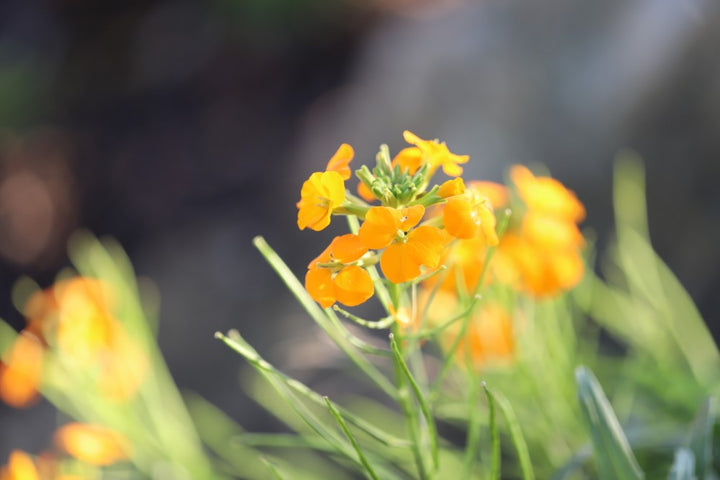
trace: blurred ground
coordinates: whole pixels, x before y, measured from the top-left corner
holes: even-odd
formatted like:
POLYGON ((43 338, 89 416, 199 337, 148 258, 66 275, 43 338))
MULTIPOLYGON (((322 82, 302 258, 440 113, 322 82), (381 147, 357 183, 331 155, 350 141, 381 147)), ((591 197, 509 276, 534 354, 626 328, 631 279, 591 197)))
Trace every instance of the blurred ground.
MULTIPOLYGON (((296 231, 294 206, 302 179, 325 163, 341 141, 353 144, 361 162, 373 157, 379 143, 388 142, 393 152, 402 146, 402 129, 447 141, 453 151, 473 156, 471 176, 499 180, 510 163, 544 163, 588 204, 587 225, 607 240, 611 223, 611 172, 613 155, 622 147, 634 148, 646 159, 651 229, 657 250, 688 288, 717 337, 720 275, 720 191, 716 187, 720 164, 720 69, 715 48, 720 42, 720 11, 713 2, 652 0, 591 4, 574 0, 556 0, 539 5, 517 1, 374 2, 269 0, 185 2, 98 2, 58 0, 41 3, 5 0, 0 8, 0 316, 23 326, 8 297, 16 277, 27 273, 46 286, 66 263, 64 252, 66 238, 77 226, 117 237, 128 250, 139 272, 155 281, 162 296, 161 343, 178 383, 207 396, 251 428, 264 428, 267 421, 246 402, 237 383, 238 358, 211 338, 214 331, 238 327, 272 359, 287 368, 318 365, 333 352, 315 348, 312 355, 297 353, 315 338, 312 328, 250 245, 251 237, 262 233, 299 274, 332 234, 296 231)), ((14 446, 36 452, 47 446, 54 423, 52 410, 42 405, 20 412, 0 407, 0 459, 14 446)))

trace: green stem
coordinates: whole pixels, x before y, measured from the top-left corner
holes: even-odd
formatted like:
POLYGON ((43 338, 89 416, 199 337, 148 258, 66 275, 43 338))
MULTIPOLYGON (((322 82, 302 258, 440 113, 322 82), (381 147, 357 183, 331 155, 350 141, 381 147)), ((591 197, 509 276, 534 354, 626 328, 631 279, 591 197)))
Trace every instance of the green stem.
MULTIPOLYGON (((215 336, 246 359, 252 366, 262 372, 266 372, 275 376, 289 387, 318 405, 326 405, 323 397, 302 383, 282 373, 261 357, 257 351, 241 337, 237 331, 231 331, 227 336, 217 331, 215 336)), ((381 430, 359 417, 358 417, 338 406, 344 417, 358 428, 377 440, 388 446, 401 447, 409 447, 408 441, 390 435, 381 430)))
POLYGON ((438 446, 438 438, 434 420, 427 403, 418 385, 404 360, 401 352, 395 339, 392 333, 390 339, 391 346, 396 364, 401 372, 405 377, 410 385, 414 393, 426 422, 428 433, 433 464, 434 468, 437 469, 439 461, 438 446))
POLYGON ((367 474, 374 480, 380 480, 365 456, 357 441, 342 417, 326 395, 324 399, 327 406, 358 455, 359 460, 365 468, 367 474))
POLYGON ((501 471, 500 442, 498 429, 496 421, 495 408, 495 403, 494 398, 487 384, 483 381, 481 384, 487 397, 489 413, 489 427, 491 435, 491 451, 490 480, 499 480, 501 477, 501 471))
POLYGON ((469 410, 468 415, 468 430, 463 466, 463 478, 471 478, 472 471, 479 448, 480 434, 480 422, 478 412, 479 380, 472 370, 468 369, 468 380, 469 387, 468 398, 468 406, 469 410))
POLYGON ((393 385, 382 373, 355 349, 331 323, 326 312, 322 310, 310 296, 289 268, 279 256, 267 243, 263 238, 258 236, 253 240, 254 244, 290 290, 307 312, 332 340, 350 359, 364 373, 384 392, 391 398, 396 399, 397 393, 393 385))

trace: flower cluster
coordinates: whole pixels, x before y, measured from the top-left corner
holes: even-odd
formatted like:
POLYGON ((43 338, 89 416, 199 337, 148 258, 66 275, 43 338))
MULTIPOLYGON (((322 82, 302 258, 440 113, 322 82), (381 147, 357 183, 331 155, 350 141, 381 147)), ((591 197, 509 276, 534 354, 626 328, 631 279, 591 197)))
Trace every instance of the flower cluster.
POLYGON ((25 313, 28 323, 27 327, 21 332, 0 363, 0 399, 15 407, 23 407, 32 404, 43 381, 65 384, 75 382, 94 385, 94 393, 111 402, 128 401, 138 390, 148 369, 148 358, 141 346, 129 335, 122 323, 112 313, 113 293, 109 287, 97 280, 83 277, 75 277, 57 282, 54 286, 44 291, 39 291, 30 297, 25 306, 25 313))
POLYGON ((450 180, 441 185, 429 186, 434 173, 440 168, 449 176, 456 177, 463 172, 461 165, 470 158, 452 153, 445 144, 435 140, 423 140, 406 130, 403 137, 413 146, 402 149, 392 160, 386 147, 382 148, 377 158, 377 165, 372 171, 365 165, 355 172, 361 181, 358 191, 361 199, 347 192, 344 182, 351 177, 349 165, 354 153, 349 145, 343 144, 330 160, 324 172, 316 172, 303 184, 298 209, 298 225, 300 229, 309 228, 318 231, 328 226, 332 215, 352 216, 362 221, 357 232, 336 237, 324 251, 310 263, 305 279, 306 288, 312 297, 325 308, 337 302, 350 306, 359 305, 374 295, 374 283, 368 270, 378 264, 387 281, 397 285, 412 281, 438 268, 452 239, 483 238, 490 246, 498 243, 491 205, 487 199, 473 191, 467 191, 461 178, 450 180), (435 204, 443 211, 440 217, 429 211, 435 204), (378 206, 369 204, 378 201, 378 206))
POLYGON ((433 302, 429 305, 417 304, 398 295, 385 307, 403 330, 433 328, 467 310, 469 321, 460 333, 458 324, 441 328, 440 345, 453 350, 453 354, 477 366, 512 358, 515 343, 512 305, 494 300, 491 293, 501 288, 538 297, 548 297, 564 292, 579 282, 584 270, 581 254, 584 241, 578 227, 585 214, 584 208, 573 193, 553 178, 535 176, 526 166, 511 167, 509 186, 487 181, 466 181, 460 176, 469 157, 452 153, 444 142, 422 139, 407 130, 403 136, 410 145, 392 158, 387 147, 382 145, 372 170, 364 165, 354 172, 359 179, 358 196, 351 194, 344 183, 351 178, 350 164, 354 155, 353 148, 344 143, 332 157, 323 172, 316 172, 303 184, 298 209, 298 226, 318 231, 328 227, 333 216, 349 216, 352 233, 335 237, 326 249, 308 265, 305 286, 311 297, 326 309, 338 302, 346 306, 357 306, 374 296, 376 288, 396 287, 395 292, 407 291, 408 285, 418 285, 421 299, 433 302), (468 304, 482 291, 488 299, 468 309, 468 304), (440 170, 450 178, 440 184, 433 184, 434 175, 440 170), (378 265, 383 277, 372 274, 378 265))

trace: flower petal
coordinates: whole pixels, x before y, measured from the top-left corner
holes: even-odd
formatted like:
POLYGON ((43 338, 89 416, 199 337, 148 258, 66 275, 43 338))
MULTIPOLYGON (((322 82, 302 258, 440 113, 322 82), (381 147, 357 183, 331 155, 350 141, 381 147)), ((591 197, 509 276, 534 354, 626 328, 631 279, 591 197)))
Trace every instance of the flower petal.
POLYGON ((335 288, 335 295, 338 302, 350 307, 358 305, 371 298, 374 292, 374 287, 372 279, 367 271, 363 268, 356 266, 349 266, 344 268, 334 277, 333 281, 335 288))
POLYGON ((414 279, 420 275, 420 263, 417 259, 418 257, 407 243, 400 243, 388 246, 383 253, 380 262, 381 269, 386 278, 395 284, 399 284, 414 279))
POLYGON ((367 211, 364 221, 359 230, 358 234, 363 243, 369 248, 374 249, 380 249, 385 247, 391 243, 397 235, 401 220, 401 211, 390 207, 372 207, 367 211))
POLYGON ((446 246, 448 242, 448 238, 442 230, 433 226, 421 226, 410 232, 408 236, 407 245, 411 250, 416 262, 431 268, 435 268, 439 266, 441 260, 446 246))
POLYGON ((345 234, 334 239, 329 247, 332 258, 342 263, 350 263, 360 258, 368 251, 368 247, 361 241, 358 235, 352 234, 345 234))
POLYGON ((349 179, 352 175, 351 169, 349 168, 349 164, 352 160, 354 156, 354 149, 348 144, 343 142, 329 161, 326 167, 326 171, 334 171, 340 174, 343 179, 345 180, 349 179))
POLYGON ((332 306, 335 302, 334 286, 332 280, 332 273, 329 269, 321 268, 312 268, 307 271, 305 278, 305 287, 310 296, 324 308, 332 306))
POLYGON ((425 207, 421 205, 414 205, 409 207, 401 209, 400 214, 401 214, 400 221, 400 229, 406 232, 413 227, 419 223, 423 216, 425 212, 425 207))

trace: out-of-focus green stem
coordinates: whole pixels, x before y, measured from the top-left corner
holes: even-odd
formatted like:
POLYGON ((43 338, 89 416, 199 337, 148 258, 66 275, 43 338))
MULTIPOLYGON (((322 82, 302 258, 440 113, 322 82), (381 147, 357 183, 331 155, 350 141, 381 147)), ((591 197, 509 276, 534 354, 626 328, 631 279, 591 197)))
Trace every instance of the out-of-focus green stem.
POLYGON ((486 393, 493 397, 502 411, 508 426, 511 439, 515 447, 522 474, 523 480, 535 480, 534 472, 527 445, 518 420, 510 403, 501 393, 486 388, 486 393))
POLYGON ((485 382, 482 382, 481 385, 486 395, 488 402, 489 427, 491 435, 491 453, 490 476, 490 480, 500 480, 501 474, 501 458, 499 433, 496 421, 495 408, 495 402, 490 390, 485 382))
MULTIPOLYGON (((287 386, 319 405, 325 406, 325 401, 322 396, 302 383, 282 373, 261 357, 255 349, 241 337, 238 331, 231 331, 228 336, 218 332, 214 335, 232 349, 241 355, 254 367, 260 371, 269 373, 284 382, 287 386)), ((408 447, 409 443, 402 439, 390 435, 339 406, 335 406, 350 423, 385 445, 397 447, 408 447)))
POLYGON ((480 419, 478 413, 479 385, 479 378, 472 370, 468 370, 467 378, 469 387, 467 404, 468 410, 468 431, 464 455, 463 470, 463 478, 471 478, 473 467, 478 454, 480 439, 480 419))
POLYGON ((433 464, 437 469, 438 463, 438 439, 434 419, 423 394, 404 360, 398 344, 395 340, 394 335, 390 334, 391 347, 395 356, 396 361, 410 384, 416 397, 422 413, 426 420, 431 450, 433 464))
POLYGON ((410 397, 408 386, 411 376, 402 356, 397 347, 392 334, 391 333, 390 339, 394 354, 393 358, 395 367, 399 394, 398 402, 405 417, 410 438, 411 447, 420 479, 425 480, 431 478, 425 462, 425 457, 421 448, 422 439, 419 427, 419 416, 414 403, 410 397))

